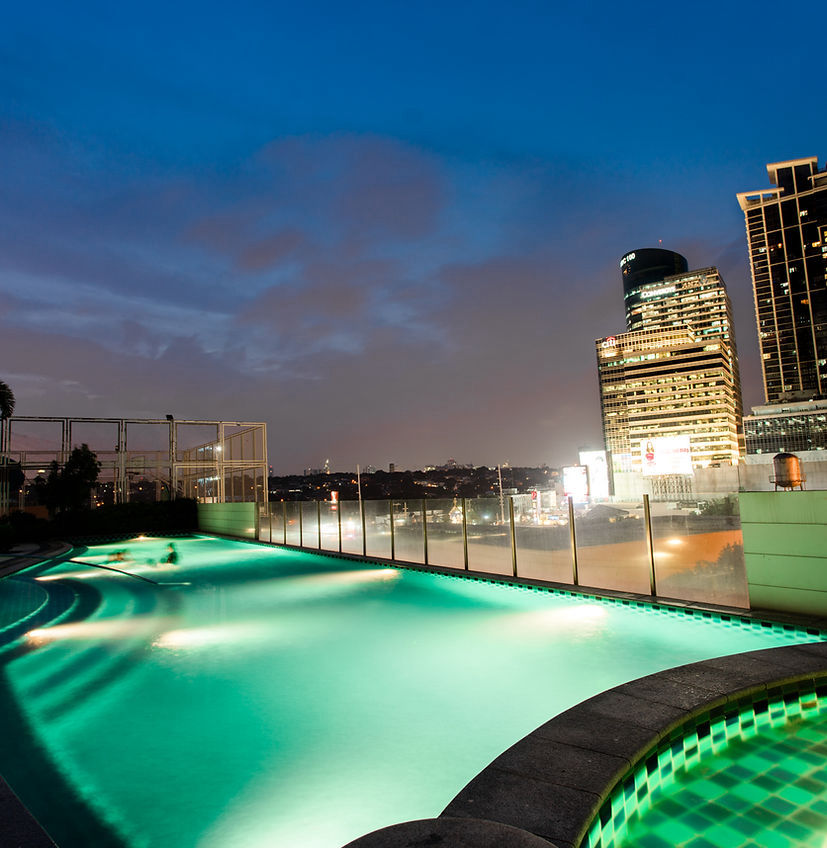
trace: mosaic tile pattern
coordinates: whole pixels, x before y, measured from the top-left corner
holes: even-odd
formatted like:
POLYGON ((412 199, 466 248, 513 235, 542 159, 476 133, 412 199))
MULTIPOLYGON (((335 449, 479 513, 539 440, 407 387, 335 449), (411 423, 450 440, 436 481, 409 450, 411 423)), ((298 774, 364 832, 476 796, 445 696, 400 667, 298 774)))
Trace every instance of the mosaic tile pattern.
POLYGON ((592 848, 825 848, 827 843, 827 693, 790 693, 774 702, 760 701, 731 714, 705 718, 686 730, 685 735, 654 753, 616 791, 590 829, 584 844, 592 848))
MULTIPOLYGON (((769 630, 776 636, 782 635, 794 643, 809 642, 814 638, 827 639, 827 632, 815 628, 762 620, 730 613, 722 613, 688 607, 664 605, 654 601, 644 601, 589 594, 579 591, 515 583, 504 577, 485 577, 448 574, 434 571, 430 568, 404 565, 407 570, 429 573, 438 578, 453 580, 467 580, 509 587, 516 590, 527 592, 540 592, 594 602, 631 607, 642 613, 651 615, 684 618, 696 618, 711 621, 729 628, 751 628, 769 630)), ((331 557, 337 555, 324 552, 331 557)))

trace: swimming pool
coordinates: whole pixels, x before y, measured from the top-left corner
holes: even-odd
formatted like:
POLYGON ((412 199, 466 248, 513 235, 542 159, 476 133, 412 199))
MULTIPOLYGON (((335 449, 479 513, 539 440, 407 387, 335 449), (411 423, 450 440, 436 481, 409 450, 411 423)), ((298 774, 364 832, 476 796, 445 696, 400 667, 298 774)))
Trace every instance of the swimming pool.
POLYGON ((176 539, 178 562, 160 565, 170 540, 151 539, 94 547, 75 558, 123 569, 135 577, 71 562, 39 567, 0 582, 2 609, 0 714, 11 729, 12 749, 0 765, 3 775, 62 848, 79 845, 239 847, 336 848, 364 833, 398 821, 435 816, 478 771, 507 747, 553 715, 605 689, 661 669, 714 656, 817 639, 800 631, 665 610, 339 559, 208 537, 176 539), (114 551, 127 547, 132 561, 107 562, 114 551))

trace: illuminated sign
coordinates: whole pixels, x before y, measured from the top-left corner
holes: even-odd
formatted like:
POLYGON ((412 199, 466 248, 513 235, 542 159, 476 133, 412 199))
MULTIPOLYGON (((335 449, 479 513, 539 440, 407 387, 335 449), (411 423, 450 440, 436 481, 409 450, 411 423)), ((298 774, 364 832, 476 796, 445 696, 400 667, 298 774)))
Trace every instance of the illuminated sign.
POLYGON ((635 252, 631 252, 623 257, 620 261, 620 267, 623 268, 627 263, 627 262, 631 261, 635 259, 635 252))
POLYGON ((579 451, 579 461, 582 466, 586 466, 588 474, 589 495, 593 498, 609 498, 609 482, 607 458, 605 450, 579 451))
POLYGON ((582 502, 588 500, 588 471, 585 466, 579 465, 577 466, 568 466, 563 468, 563 487, 565 495, 572 497, 573 501, 582 502))
POLYGON ((667 286, 656 289, 641 292, 640 297, 644 299, 649 298, 657 297, 664 294, 673 293, 677 290, 675 286, 667 286))
POLYGON ((642 440, 640 444, 641 454, 642 472, 644 476, 679 475, 692 476, 693 472, 691 456, 690 436, 671 436, 642 440))
POLYGON ((616 346, 616 337, 612 336, 613 337, 608 337, 602 341, 601 346, 603 348, 613 347, 616 346))

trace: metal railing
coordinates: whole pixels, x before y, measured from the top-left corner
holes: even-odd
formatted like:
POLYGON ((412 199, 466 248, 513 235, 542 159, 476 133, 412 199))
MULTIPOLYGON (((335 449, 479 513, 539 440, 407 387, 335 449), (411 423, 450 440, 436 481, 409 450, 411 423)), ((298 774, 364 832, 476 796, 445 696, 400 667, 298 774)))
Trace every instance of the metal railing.
POLYGON ((495 498, 425 500, 273 502, 261 511, 259 540, 311 550, 330 551, 387 560, 536 579, 567 585, 747 608, 748 600, 737 495, 716 495, 690 503, 652 503, 647 495, 632 503, 576 503, 568 497, 555 511, 542 515, 509 497, 503 511, 495 498))

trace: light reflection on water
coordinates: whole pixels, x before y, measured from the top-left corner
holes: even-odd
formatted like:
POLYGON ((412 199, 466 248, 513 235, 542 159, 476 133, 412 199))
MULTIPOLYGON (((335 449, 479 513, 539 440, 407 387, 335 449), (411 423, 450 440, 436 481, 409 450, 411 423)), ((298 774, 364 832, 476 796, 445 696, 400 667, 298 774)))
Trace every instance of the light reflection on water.
MULTIPOLYGON (((644 613, 627 607, 510 588, 239 543, 174 539, 180 560, 163 568, 163 582, 186 578, 193 586, 154 586, 110 572, 65 563, 40 576, 78 579, 103 601, 89 618, 32 629, 26 642, 34 649, 13 661, 5 671, 40 740, 63 774, 80 776, 83 796, 121 829, 130 848, 264 848, 336 848, 362 834, 397 821, 437 815, 467 781, 504 749, 553 715, 602 690, 659 669, 726 653, 789 643, 789 639, 766 631, 644 613), (80 692, 84 698, 61 698, 61 692, 80 692)), ((160 560, 169 540, 147 539, 135 545, 134 558, 160 560)), ((39 781, 21 770, 14 788, 37 797, 39 781)), ((101 563, 124 543, 92 549, 83 556, 101 563)))

